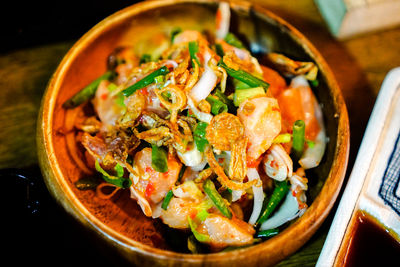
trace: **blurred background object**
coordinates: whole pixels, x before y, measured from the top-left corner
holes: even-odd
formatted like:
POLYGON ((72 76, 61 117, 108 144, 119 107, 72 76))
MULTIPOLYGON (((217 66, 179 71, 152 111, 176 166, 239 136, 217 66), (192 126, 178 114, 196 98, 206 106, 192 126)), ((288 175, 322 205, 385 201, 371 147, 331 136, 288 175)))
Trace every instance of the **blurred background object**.
POLYGON ((331 32, 335 36, 340 39, 350 38, 354 36, 374 31, 391 28, 400 25, 400 0, 315 0, 315 1, 331 32))

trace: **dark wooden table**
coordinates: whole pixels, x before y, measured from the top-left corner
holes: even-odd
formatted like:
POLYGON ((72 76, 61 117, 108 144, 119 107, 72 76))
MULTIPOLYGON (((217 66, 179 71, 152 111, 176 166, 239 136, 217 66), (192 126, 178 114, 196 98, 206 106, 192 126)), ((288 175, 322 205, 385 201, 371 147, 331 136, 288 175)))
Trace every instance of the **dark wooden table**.
MULTIPOLYGON (((371 111, 382 82, 385 76, 389 70, 400 65, 400 28, 396 28, 369 34, 344 41, 335 40, 329 33, 322 18, 312 0, 288 0, 284 1, 265 0, 253 1, 265 6, 288 21, 306 35, 322 54, 330 66, 340 86, 348 108, 351 126, 351 148, 347 178, 350 172, 371 111)), ((22 168, 37 169, 37 160, 35 138, 36 122, 39 105, 47 83, 59 62, 76 40, 75 37, 71 40, 61 40, 13 49, 8 49, 0 54, 0 169, 9 168, 22 168)), ((278 265, 282 266, 314 266, 317 260, 331 223, 334 213, 334 209, 322 226, 309 242, 295 254, 278 265)), ((80 238, 81 234, 76 228, 68 229, 68 225, 61 223, 58 231, 69 231, 67 235, 60 235, 60 243, 71 242, 76 238, 80 238)), ((75 259, 96 254, 97 247, 93 252, 79 253, 74 256, 69 256, 68 262, 72 263, 75 259)), ((64 250, 75 246, 64 244, 64 250)), ((90 241, 80 241, 85 242, 90 245, 90 241)))

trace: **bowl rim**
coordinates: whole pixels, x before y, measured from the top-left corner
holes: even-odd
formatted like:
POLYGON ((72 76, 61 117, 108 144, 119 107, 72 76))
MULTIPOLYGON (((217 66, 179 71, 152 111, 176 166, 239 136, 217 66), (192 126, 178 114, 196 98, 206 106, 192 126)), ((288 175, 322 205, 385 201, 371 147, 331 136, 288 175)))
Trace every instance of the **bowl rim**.
POLYGON ((167 0, 163 1, 145 1, 132 5, 114 13, 97 24, 80 38, 67 53, 50 79, 42 100, 37 127, 37 140, 39 163, 47 186, 52 195, 64 208, 70 214, 81 222, 101 235, 106 241, 118 243, 127 253, 135 252, 160 259, 190 262, 215 262, 228 259, 231 261, 263 254, 268 251, 280 248, 281 252, 270 259, 276 262, 295 252, 312 236, 326 218, 338 196, 345 175, 349 153, 349 121, 346 106, 338 85, 328 65, 317 50, 306 37, 290 24, 265 8, 253 3, 241 1, 228 1, 232 9, 239 9, 252 10, 270 21, 287 29, 288 34, 294 39, 315 62, 325 75, 327 85, 330 90, 335 109, 338 113, 338 129, 334 157, 330 171, 321 190, 302 217, 278 235, 262 243, 233 251, 208 254, 186 254, 154 248, 124 236, 103 223, 87 210, 85 206, 80 202, 64 179, 59 163, 56 158, 53 143, 53 116, 57 102, 57 98, 64 76, 72 61, 86 45, 90 43, 92 39, 100 35, 102 31, 117 22, 139 14, 144 11, 172 5, 189 3, 196 4, 214 4, 220 2, 216 0, 167 0), (290 249, 284 249, 288 239, 293 241, 290 249), (329 199, 321 199, 325 195, 329 195, 329 199), (57 183, 51 182, 52 177, 57 183))

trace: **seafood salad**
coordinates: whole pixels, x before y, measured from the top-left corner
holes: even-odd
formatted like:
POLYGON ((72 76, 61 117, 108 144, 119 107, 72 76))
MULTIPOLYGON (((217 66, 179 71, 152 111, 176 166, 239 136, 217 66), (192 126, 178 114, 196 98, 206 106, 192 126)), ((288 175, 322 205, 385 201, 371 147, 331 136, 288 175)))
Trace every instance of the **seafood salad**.
POLYGON ((254 57, 239 38, 230 31, 230 8, 228 3, 220 3, 216 16, 216 31, 208 34, 192 30, 174 29, 166 35, 159 49, 138 55, 133 47, 118 47, 108 58, 106 72, 65 102, 66 116, 65 129, 76 133, 65 137, 69 153, 84 176, 74 184, 81 190, 95 190, 97 196, 105 199, 112 198, 119 190, 129 190, 132 201, 136 201, 145 216, 159 220, 168 227, 187 233, 187 251, 194 253, 213 252, 255 244, 276 235, 306 211, 308 183, 305 170, 318 166, 324 154, 326 138, 321 109, 310 87, 316 85, 318 69, 314 63, 297 61, 285 55, 271 52, 265 55, 262 61, 254 57))

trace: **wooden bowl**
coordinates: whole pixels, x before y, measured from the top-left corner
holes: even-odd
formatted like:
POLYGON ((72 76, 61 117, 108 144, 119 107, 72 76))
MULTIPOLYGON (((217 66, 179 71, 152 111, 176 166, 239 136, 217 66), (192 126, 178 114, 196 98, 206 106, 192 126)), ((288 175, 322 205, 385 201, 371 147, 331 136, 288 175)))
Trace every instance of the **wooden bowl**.
MULTIPOLYGON (((324 118, 329 141, 325 155, 319 167, 309 172, 309 203, 312 203, 304 215, 278 235, 260 244, 228 252, 194 255, 181 253, 169 250, 164 241, 169 237, 157 221, 146 218, 138 207, 135 201, 130 199, 127 192, 109 200, 97 199, 93 191, 78 191, 73 183, 83 176, 67 151, 65 136, 62 132, 65 114, 62 103, 91 81, 106 71, 106 59, 115 47, 122 45, 142 44, 151 43, 152 36, 162 32, 169 33, 176 25, 183 29, 214 30, 214 19, 218 3, 212 0, 184 1, 146 1, 124 9, 103 20, 82 37, 70 50, 64 58, 50 81, 42 102, 39 118, 37 137, 40 164, 48 189, 56 200, 77 220, 107 243, 116 248, 126 259, 135 264, 157 264, 173 266, 191 265, 196 266, 235 266, 272 265, 296 251, 312 236, 327 216, 335 201, 343 181, 347 164, 349 148, 349 125, 346 107, 337 84, 328 66, 317 50, 298 30, 264 8, 244 2, 231 2, 233 26, 238 34, 246 37, 252 52, 259 54, 271 51, 279 52, 303 61, 314 61, 319 69, 318 79, 320 85, 313 91, 323 107, 324 118)), ((138 51, 144 47, 137 46, 138 51)))

